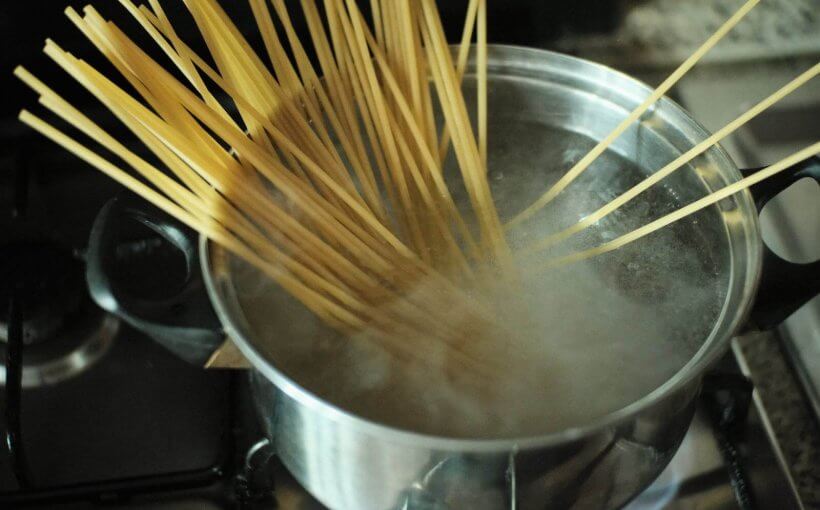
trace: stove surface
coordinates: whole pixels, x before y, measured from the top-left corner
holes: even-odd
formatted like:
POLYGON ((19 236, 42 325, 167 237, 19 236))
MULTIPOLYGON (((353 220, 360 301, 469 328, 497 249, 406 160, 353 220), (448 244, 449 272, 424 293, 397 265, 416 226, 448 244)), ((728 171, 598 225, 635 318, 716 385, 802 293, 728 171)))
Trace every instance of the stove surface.
MULTIPOLYGON (((152 341, 123 325, 108 350, 96 364, 83 372, 59 383, 27 388, 22 391, 21 436, 25 451, 25 465, 31 487, 20 494, 34 497, 38 491, 53 492, 54 500, 43 504, 42 508, 51 508, 63 497, 79 494, 86 484, 100 487, 111 484, 111 498, 116 493, 114 480, 131 480, 174 473, 179 477, 226 463, 229 450, 225 439, 230 440, 231 374, 205 371, 178 360, 152 341)), ((8 508, 1 503, 17 492, 18 486, 11 468, 9 455, 4 451, 0 458, 0 507, 8 508)), ((5 387, 0 389, 0 408, 6 405, 5 387)))

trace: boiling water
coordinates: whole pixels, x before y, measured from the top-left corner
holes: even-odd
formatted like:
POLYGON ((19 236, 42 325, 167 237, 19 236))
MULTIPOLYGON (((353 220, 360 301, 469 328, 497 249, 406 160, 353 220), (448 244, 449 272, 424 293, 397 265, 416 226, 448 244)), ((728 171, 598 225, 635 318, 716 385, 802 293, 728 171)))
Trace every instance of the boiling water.
MULTIPOLYGON (((717 210, 706 210, 617 251, 548 272, 532 272, 528 268, 549 257, 600 244, 676 208, 704 191, 691 169, 681 169, 681 175, 643 195, 588 230, 538 256, 520 259, 523 277, 519 286, 485 289, 485 300, 495 303, 496 321, 512 332, 516 365, 496 382, 493 399, 452 382, 443 369, 444 361, 432 359, 422 367, 408 368, 371 343, 339 336, 325 327, 304 308, 239 261, 234 269, 236 289, 256 346, 271 363, 303 388, 347 411, 373 421, 408 430, 451 437, 517 437, 547 433, 588 423, 640 399, 672 377, 692 356, 708 336, 722 308, 729 276, 726 234, 717 210)), ((501 215, 508 218, 533 201, 595 144, 589 137, 516 113, 494 115, 490 145, 490 183, 501 215)), ((567 190, 529 222, 509 234, 512 246, 520 246, 573 224, 642 179, 648 170, 641 170, 641 152, 656 150, 663 142, 648 135, 628 159, 611 150, 603 155, 567 190)), ((448 174, 458 203, 468 203, 455 172, 448 174)))

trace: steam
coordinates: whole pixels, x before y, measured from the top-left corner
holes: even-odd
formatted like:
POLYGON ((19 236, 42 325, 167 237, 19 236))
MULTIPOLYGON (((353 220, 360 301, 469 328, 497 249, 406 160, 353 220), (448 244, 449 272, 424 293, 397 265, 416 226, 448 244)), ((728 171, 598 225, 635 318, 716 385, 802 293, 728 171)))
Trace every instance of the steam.
MULTIPOLYGON (((235 284, 254 342, 276 368, 315 395, 355 415, 393 427, 441 436, 478 438, 517 437, 542 434, 582 425, 637 401, 672 377, 695 353, 714 326, 725 297, 729 265, 725 234, 715 211, 703 211, 618 251, 543 274, 528 270, 544 258, 597 245, 676 208, 699 192, 700 185, 691 171, 684 169, 664 186, 658 186, 588 230, 543 253, 518 257, 521 278, 517 284, 489 279, 468 290, 474 298, 490 305, 499 331, 493 341, 466 342, 470 355, 505 367, 487 386, 470 384, 460 377, 445 349, 434 340, 421 338, 411 341, 423 354, 423 362, 401 362, 384 350, 372 331, 363 331, 347 339, 323 325, 301 305, 240 261, 235 261, 235 284)), ((594 145, 590 138, 526 119, 526 112, 507 109, 511 117, 494 116, 489 164, 492 192, 502 216, 510 217, 541 193, 574 161, 594 145)), ((509 235, 512 247, 522 247, 547 234, 568 227, 643 178, 641 168, 656 167, 651 155, 670 151, 652 132, 627 133, 621 143, 615 145, 548 207, 509 235), (618 154, 631 153, 633 162, 618 154)), ((468 331, 475 326, 465 308, 443 304, 441 310, 449 312, 445 323, 468 331)), ((453 171, 449 182, 456 203, 468 203, 453 171)), ((434 284, 422 281, 411 291, 419 300, 431 295, 434 284)))

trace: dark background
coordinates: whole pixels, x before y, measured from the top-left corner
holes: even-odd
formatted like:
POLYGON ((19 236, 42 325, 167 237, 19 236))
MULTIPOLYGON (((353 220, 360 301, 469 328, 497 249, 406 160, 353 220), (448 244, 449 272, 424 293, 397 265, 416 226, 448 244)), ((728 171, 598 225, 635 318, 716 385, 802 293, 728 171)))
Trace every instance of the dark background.
MULTIPOLYGON (((44 40, 49 37, 74 54, 96 62, 96 51, 62 13, 65 5, 72 5, 79 13, 86 2, 72 2, 49 0, 3 0, 0 4, 0 83, 16 82, 10 74, 16 64, 22 64, 63 90, 63 81, 67 81, 41 52, 44 40)), ((488 36, 491 42, 536 46, 548 46, 550 40, 567 31, 604 31, 617 22, 617 2, 609 0, 574 0, 570 1, 532 0, 488 0, 488 36)), ((468 0, 441 0, 439 4, 450 41, 458 41, 468 0)), ((222 0, 222 4, 252 43, 261 43, 246 0, 222 0)), ((134 37, 142 31, 116 0, 97 0, 90 3, 105 16, 119 23, 134 37)), ((180 35, 191 45, 198 39, 181 0, 165 0, 161 3, 173 22, 178 23, 180 35)), ((15 115, 22 104, 30 104, 31 95, 24 92, 21 84, 15 83, 4 94, 0 114, 4 118, 15 115)), ((296 24, 301 24, 299 1, 289 0, 290 10, 296 24)), ((361 2, 364 9, 370 2, 361 2)))

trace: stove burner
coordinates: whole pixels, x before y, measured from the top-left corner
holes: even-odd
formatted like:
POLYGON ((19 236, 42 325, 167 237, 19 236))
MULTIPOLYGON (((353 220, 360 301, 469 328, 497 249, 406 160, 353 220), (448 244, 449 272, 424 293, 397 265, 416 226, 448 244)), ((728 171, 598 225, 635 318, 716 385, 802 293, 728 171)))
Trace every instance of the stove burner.
MULTIPOLYGON (((76 326, 62 331, 51 339, 25 348, 22 357, 22 388, 30 388, 59 383, 77 375, 94 365, 108 351, 119 328, 119 320, 99 310, 94 310, 76 326)), ((6 385, 6 369, 0 365, 0 386, 6 385)), ((0 344, 0 361, 5 363, 7 351, 6 345, 0 344)))
MULTIPOLYGON (((118 327, 118 321, 98 309, 90 300, 84 279, 84 265, 70 250, 56 243, 45 241, 23 241, 0 246, 0 280, 10 283, 0 291, 0 303, 15 303, 21 323, 23 348, 21 381, 23 387, 33 387, 60 382, 77 374, 91 366, 106 352, 118 327)), ((5 363, 8 351, 9 323, 11 307, 0 307, 0 358, 5 363)), ((0 369, 0 384, 6 385, 6 369, 0 369)))
MULTIPOLYGON (((0 245, 0 280, 7 283, 0 291, 0 303, 8 303, 13 299, 22 305, 23 345, 32 345, 57 336, 61 330, 68 329, 83 305, 86 295, 83 264, 71 251, 56 243, 45 241, 23 241, 0 245)), ((2 307, 0 311, 0 341, 8 341, 8 308, 2 307)))

